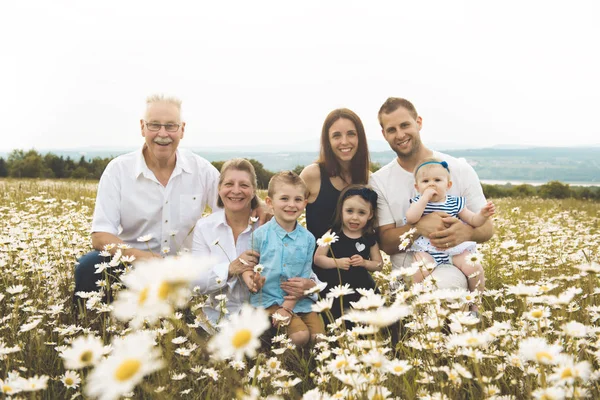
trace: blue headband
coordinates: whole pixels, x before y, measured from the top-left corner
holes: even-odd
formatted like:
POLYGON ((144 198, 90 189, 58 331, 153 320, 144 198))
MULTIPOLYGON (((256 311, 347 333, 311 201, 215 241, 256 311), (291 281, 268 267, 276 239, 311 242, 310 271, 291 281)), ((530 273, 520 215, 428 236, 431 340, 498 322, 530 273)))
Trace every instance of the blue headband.
POLYGON ((425 165, 430 164, 438 164, 445 168, 449 173, 449 170, 447 162, 445 161, 437 162, 439 161, 428 161, 423 163, 418 166, 414 173, 416 175, 419 169, 425 165))

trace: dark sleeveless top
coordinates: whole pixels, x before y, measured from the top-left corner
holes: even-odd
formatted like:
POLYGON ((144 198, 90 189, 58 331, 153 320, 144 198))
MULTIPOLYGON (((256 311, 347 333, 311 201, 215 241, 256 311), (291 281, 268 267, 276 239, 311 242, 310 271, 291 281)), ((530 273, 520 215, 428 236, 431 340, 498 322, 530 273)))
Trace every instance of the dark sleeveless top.
POLYGON ((341 192, 334 187, 327 172, 323 166, 319 165, 321 180, 320 190, 318 196, 313 203, 306 204, 306 221, 307 229, 318 239, 331 228, 335 213, 337 202, 341 192))

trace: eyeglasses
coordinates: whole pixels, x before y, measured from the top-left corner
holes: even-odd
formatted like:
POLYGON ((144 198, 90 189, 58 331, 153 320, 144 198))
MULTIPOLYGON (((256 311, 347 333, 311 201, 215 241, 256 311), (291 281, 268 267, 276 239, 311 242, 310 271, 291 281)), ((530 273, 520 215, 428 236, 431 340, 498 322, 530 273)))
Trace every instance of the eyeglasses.
POLYGON ((169 124, 162 124, 151 122, 145 122, 146 126, 146 128, 150 131, 157 132, 155 131, 160 131, 161 127, 164 127, 167 132, 177 132, 181 125, 179 124, 167 123, 169 124))

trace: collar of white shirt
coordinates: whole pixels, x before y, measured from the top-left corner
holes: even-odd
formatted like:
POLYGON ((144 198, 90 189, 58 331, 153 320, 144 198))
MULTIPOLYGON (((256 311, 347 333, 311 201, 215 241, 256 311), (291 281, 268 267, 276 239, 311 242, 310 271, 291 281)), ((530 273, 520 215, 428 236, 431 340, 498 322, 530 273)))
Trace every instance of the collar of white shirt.
MULTIPOLYGON (((138 151, 138 154, 133 172, 133 178, 136 179, 141 174, 143 174, 145 178, 151 179, 155 175, 149 168, 144 157, 143 152, 144 146, 138 151)), ((176 163, 175 168, 173 171, 172 176, 178 176, 182 171, 188 173, 192 173, 192 168, 191 168, 187 159, 181 155, 181 154, 178 148, 175 153, 176 155, 176 163)))

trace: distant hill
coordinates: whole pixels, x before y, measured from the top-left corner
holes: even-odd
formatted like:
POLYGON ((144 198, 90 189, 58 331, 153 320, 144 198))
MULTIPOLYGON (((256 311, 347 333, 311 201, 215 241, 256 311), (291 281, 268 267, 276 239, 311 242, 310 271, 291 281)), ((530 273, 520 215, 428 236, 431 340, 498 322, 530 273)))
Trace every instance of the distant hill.
MULTIPOLYGON (((525 147, 504 145, 490 148, 476 149, 445 149, 444 151, 453 156, 466 159, 474 168, 482 180, 513 181, 531 181, 546 182, 554 179, 564 182, 600 183, 600 146, 582 147, 525 147)), ((292 169, 299 165, 305 166, 315 161, 318 156, 318 142, 315 150, 307 150, 305 146, 315 147, 313 141, 295 145, 293 151, 283 151, 276 146, 271 148, 263 146, 250 147, 246 146, 235 146, 224 148, 190 149, 210 161, 221 161, 236 157, 254 158, 262 163, 266 169, 273 171, 292 169), (276 147, 279 151, 267 151, 276 147)), ((87 159, 99 157, 113 157, 136 149, 133 148, 86 148, 84 149, 58 150, 37 150, 43 154, 49 152, 65 157, 77 160, 83 156, 87 159)), ((369 143, 371 151, 371 161, 378 163, 382 166, 393 160, 396 155, 392 152, 384 141, 373 141, 369 143)), ((0 153, 0 157, 7 157, 8 153, 0 153)), ((429 144, 430 148, 443 149, 429 144)))

